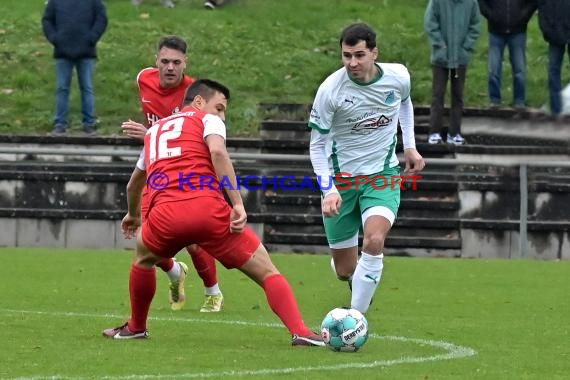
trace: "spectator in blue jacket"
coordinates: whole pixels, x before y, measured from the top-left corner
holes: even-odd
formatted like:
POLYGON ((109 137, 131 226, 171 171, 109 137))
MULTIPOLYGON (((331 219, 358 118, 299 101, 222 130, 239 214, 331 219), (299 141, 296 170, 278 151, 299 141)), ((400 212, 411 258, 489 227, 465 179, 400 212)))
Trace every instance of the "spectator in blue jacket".
POLYGON ((561 76, 562 65, 565 52, 567 51, 570 59, 570 0, 538 0, 538 9, 539 23, 544 39, 549 45, 549 55, 548 80, 550 100, 550 105, 552 116, 556 119, 561 119, 562 105, 561 91, 562 87, 561 76))
POLYGON ((517 109, 524 109, 526 105, 526 94, 525 90, 526 80, 526 55, 527 25, 537 8, 537 0, 479 0, 480 12, 487 20, 489 35, 489 47, 488 62, 489 66, 488 87, 491 108, 498 108, 501 104, 501 87, 503 56, 506 45, 508 47, 513 79, 513 106, 517 109))
POLYGON ((460 145, 466 143, 460 132, 463 109, 463 93, 466 76, 467 66, 480 33, 480 13, 478 4, 476 0, 429 0, 424 17, 424 28, 431 46, 431 59, 433 76, 432 81, 432 101, 430 113, 430 133, 428 141, 431 144, 437 144, 442 142, 442 123, 445 95, 448 79, 451 83, 451 103, 450 124, 446 140, 448 144, 460 145))
POLYGON ((74 67, 76 68, 81 95, 82 109, 82 122, 85 133, 89 135, 96 135, 95 98, 93 80, 96 58, 97 58, 96 45, 105 31, 108 21, 105 7, 101 0, 48 0, 42 20, 43 31, 46 37, 54 47, 57 88, 56 93, 56 106, 53 135, 61 135, 65 133, 69 125, 68 115, 70 86, 74 67))

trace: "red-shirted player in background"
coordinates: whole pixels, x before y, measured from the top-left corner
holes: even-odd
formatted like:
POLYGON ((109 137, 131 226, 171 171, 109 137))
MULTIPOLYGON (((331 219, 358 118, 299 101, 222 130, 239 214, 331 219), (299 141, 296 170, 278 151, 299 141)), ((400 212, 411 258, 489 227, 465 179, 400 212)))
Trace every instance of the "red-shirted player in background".
MULTIPOLYGON (((186 52, 188 46, 182 38, 175 36, 165 36, 159 41, 156 58, 156 68, 145 68, 137 75, 137 81, 142 108, 147 121, 147 127, 139 123, 130 120, 122 124, 124 134, 133 138, 143 140, 148 128, 163 118, 178 113, 182 107, 187 89, 193 83, 193 79, 184 73, 187 61, 186 52)), ((194 245, 186 248, 192 259, 193 264, 205 287, 205 300, 200 312, 220 312, 223 305, 223 296, 218 284, 215 260, 204 249, 194 245)), ((186 300, 184 284, 188 268, 185 263, 175 261, 171 258, 157 264, 170 278, 169 295, 169 301, 173 310, 178 310, 182 308, 186 300)), ((146 190, 146 173, 138 162, 128 186, 133 190, 146 190)), ((148 203, 143 196, 142 207, 142 215, 145 216, 148 203)))
POLYGON ((273 264, 265 248, 251 228, 246 225, 247 217, 238 187, 234 169, 225 145, 226 129, 223 119, 230 95, 229 90, 218 82, 204 79, 196 81, 189 89, 185 99, 185 108, 178 114, 162 119, 148 130, 144 144, 145 165, 149 180, 149 209, 141 229, 140 202, 140 193, 130 194, 127 214, 123 220, 122 228, 126 238, 136 237, 136 257, 130 273, 131 318, 123 326, 102 331, 104 336, 116 339, 148 338, 146 323, 150 306, 156 289, 156 277, 154 265, 165 259, 174 257, 180 249, 191 244, 199 244, 227 268, 238 268, 264 289, 269 306, 292 334, 292 345, 323 346, 324 342, 319 334, 312 332, 303 321, 297 302, 289 283, 273 264), (232 205, 228 206, 222 191, 222 185, 232 205), (156 176, 163 178, 163 182, 153 182, 156 176))

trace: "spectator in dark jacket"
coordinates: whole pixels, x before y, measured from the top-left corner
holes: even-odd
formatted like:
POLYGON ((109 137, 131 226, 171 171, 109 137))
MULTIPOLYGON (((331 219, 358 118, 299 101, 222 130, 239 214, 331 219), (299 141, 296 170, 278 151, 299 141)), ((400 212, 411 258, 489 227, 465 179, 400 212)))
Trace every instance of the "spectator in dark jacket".
POLYGON ((48 0, 42 20, 43 30, 46 37, 54 47, 57 86, 56 97, 56 108, 53 134, 60 135, 65 133, 69 125, 68 118, 70 85, 74 66, 76 68, 81 95, 82 109, 82 122, 84 130, 88 135, 96 134, 95 98, 93 84, 93 80, 96 58, 96 45, 105 31, 108 22, 105 7, 101 0, 48 0))
POLYGON ((429 144, 437 144, 442 142, 442 123, 445 95, 448 79, 451 83, 451 106, 449 130, 446 140, 448 144, 460 145, 466 143, 460 132, 463 107, 463 93, 468 63, 480 33, 480 11, 476 0, 430 0, 427 6, 424 17, 424 26, 431 48, 431 59, 433 76, 432 81, 432 102, 430 112, 430 132, 428 140, 429 144))
POLYGON ((570 0, 538 0, 538 7, 539 23, 544 39, 549 43, 549 59, 548 78, 551 112, 553 117, 560 118, 562 109, 561 91, 562 87, 561 78, 561 70, 565 51, 567 51, 570 59, 570 0))
POLYGON ((487 20, 489 35, 489 46, 488 61, 489 65, 488 88, 491 107, 495 108, 501 106, 501 84, 503 57, 505 46, 508 46, 513 78, 513 106, 518 109, 524 109, 526 105, 526 95, 525 91, 526 79, 526 42, 527 36, 526 32, 528 23, 537 8, 537 0, 479 0, 480 12, 487 20))

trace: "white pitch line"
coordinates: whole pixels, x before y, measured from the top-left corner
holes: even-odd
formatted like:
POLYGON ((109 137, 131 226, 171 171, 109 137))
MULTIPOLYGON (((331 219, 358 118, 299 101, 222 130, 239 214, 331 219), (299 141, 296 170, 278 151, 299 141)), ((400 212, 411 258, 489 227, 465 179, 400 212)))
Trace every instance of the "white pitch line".
MULTIPOLYGON (((404 337, 400 336, 383 336, 371 333, 370 338, 383 340, 404 342, 435 347, 447 351, 446 353, 431 356, 415 357, 406 356, 395 359, 385 360, 378 360, 370 362, 355 362, 332 365, 251 370, 242 370, 215 372, 134 375, 122 376, 103 376, 98 378, 105 380, 135 380, 158 379, 184 379, 222 377, 229 376, 235 377, 254 376, 263 376, 294 373, 296 372, 325 371, 343 369, 359 369, 390 366, 401 364, 419 363, 443 360, 450 360, 473 356, 478 353, 470 347, 461 346, 448 342, 404 337)), ((277 328, 283 328, 282 324, 274 323, 253 322, 234 320, 224 320, 193 318, 161 317, 148 317, 149 320, 163 321, 208 323, 277 328)), ((112 314, 97 314, 66 312, 52 312, 25 310, 0 309, 0 313, 45 315, 69 317, 106 318, 124 318, 124 316, 112 314)), ((40 376, 11 378, 11 380, 38 380, 42 379, 61 380, 86 380, 90 377, 84 377, 60 375, 40 376)))
MULTIPOLYGON (((164 317, 155 317, 149 316, 148 320, 179 322, 190 322, 222 324, 263 327, 274 328, 284 327, 283 325, 278 323, 250 322, 246 321, 226 320, 220 320, 197 318, 164 317)), ((50 312, 26 310, 0 309, 0 312, 11 313, 15 313, 57 316, 72 317, 103 318, 107 318, 128 319, 129 316, 112 314, 95 314, 71 312, 50 312)))

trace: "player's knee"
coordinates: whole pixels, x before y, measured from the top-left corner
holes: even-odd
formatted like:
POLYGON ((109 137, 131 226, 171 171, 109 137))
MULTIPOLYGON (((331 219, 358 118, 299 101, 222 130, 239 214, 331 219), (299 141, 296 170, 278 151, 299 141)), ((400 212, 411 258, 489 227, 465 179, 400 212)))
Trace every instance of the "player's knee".
POLYGON ((270 259, 266 260, 261 260, 258 262, 256 264, 254 272, 257 278, 260 282, 264 282, 268 278, 275 275, 281 274, 277 268, 270 259))
POLYGON ((164 259, 164 258, 155 255, 142 243, 142 239, 137 240, 137 245, 135 253, 135 264, 138 266, 150 268, 152 267, 164 259))
POLYGON ((260 247, 243 266, 239 268, 239 269, 251 278, 257 283, 261 285, 269 277, 280 273, 271 260, 266 250, 261 246, 260 247))
POLYGON ((275 275, 279 275, 281 273, 275 268, 254 266, 248 265, 250 266, 244 266, 239 269, 259 285, 263 287, 263 283, 270 277, 275 275))
POLYGON ((384 247, 385 235, 380 232, 374 232, 364 236, 362 250, 368 253, 375 254, 381 253, 384 247))
POLYGON ((163 259, 150 254, 151 255, 137 255, 135 259, 135 264, 138 266, 150 268, 162 261, 163 259))
POLYGON ((260 278, 261 282, 264 282, 266 279, 275 275, 279 275, 281 273, 275 268, 267 268, 265 272, 259 276, 261 277, 260 278))

